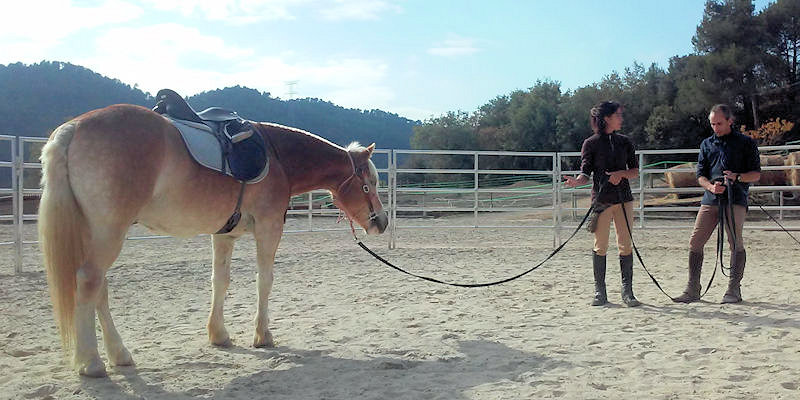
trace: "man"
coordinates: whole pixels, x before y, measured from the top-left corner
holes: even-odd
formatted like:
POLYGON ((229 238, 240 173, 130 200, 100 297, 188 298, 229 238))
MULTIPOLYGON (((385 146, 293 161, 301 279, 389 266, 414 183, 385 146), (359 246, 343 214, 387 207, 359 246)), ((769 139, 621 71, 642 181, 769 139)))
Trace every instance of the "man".
POLYGON ((730 276, 728 288, 722 299, 722 303, 737 303, 742 301, 740 285, 746 261, 746 257, 742 237, 742 230, 747 208, 749 184, 760 180, 760 164, 758 147, 753 139, 738 132, 733 126, 734 121, 730 107, 724 104, 717 104, 710 110, 709 119, 714 135, 707 138, 701 143, 696 172, 699 184, 705 189, 690 241, 689 266, 689 279, 686 289, 682 295, 674 299, 677 302, 689 303, 699 300, 701 288, 700 279, 703 260, 703 248, 722 217, 729 243, 731 247, 730 276))

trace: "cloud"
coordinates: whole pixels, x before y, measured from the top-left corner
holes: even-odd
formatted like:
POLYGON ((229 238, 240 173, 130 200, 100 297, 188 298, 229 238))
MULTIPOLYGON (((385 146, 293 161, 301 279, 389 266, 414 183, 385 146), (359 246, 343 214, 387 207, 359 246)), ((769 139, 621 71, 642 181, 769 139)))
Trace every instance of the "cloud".
POLYGON ((0 24, 0 63, 19 61, 34 62, 47 58, 50 50, 56 47, 66 38, 78 32, 103 26, 120 24, 137 18, 143 14, 143 9, 129 2, 118 0, 103 1, 94 6, 78 6, 75 2, 68 0, 24 0, 3 3, 3 18, 0 24))
POLYGON ((226 76, 239 59, 253 56, 252 49, 237 47, 227 43, 219 37, 205 35, 195 28, 169 23, 137 28, 123 28, 111 29, 95 39, 92 55, 74 61, 102 74, 119 79, 125 83, 138 84, 141 89, 153 93, 162 87, 168 87, 184 92, 194 92, 200 87, 212 89, 216 87, 211 85, 227 82, 226 76), (223 53, 215 50, 225 48, 223 53))
MULTIPOLYGON (((385 12, 393 12, 397 13, 402 12, 402 8, 389 2, 381 0, 335 0, 334 5, 321 9, 320 12, 324 19, 331 20, 375 20, 379 19, 380 15, 385 12)), ((328 2, 322 2, 322 6, 329 4, 328 2)))
POLYGON ((371 20, 378 19, 381 13, 393 11, 400 12, 401 8, 385 0, 236 0, 143 0, 148 6, 161 11, 177 12, 186 17, 201 17, 207 20, 224 22, 228 24, 239 25, 273 20, 295 20, 315 10, 323 19, 332 20, 371 20))
POLYGON ((316 97, 342 106, 362 109, 387 108, 395 96, 387 80, 389 66, 385 61, 368 57, 310 54, 294 49, 290 51, 274 50, 268 41, 260 43, 258 49, 243 46, 234 39, 209 33, 206 20, 217 19, 248 21, 267 18, 291 19, 297 17, 335 20, 378 18, 382 13, 403 11, 388 0, 276 0, 268 1, 246 0, 142 0, 135 5, 131 0, 24 0, 5 5, 3 11, 6 18, 0 26, 0 63, 21 62, 32 63, 44 60, 60 60, 80 65, 153 94, 162 88, 172 88, 186 97, 202 91, 237 85, 245 86, 272 93, 276 97, 287 98, 287 81, 297 81, 295 97, 316 97), (168 20, 174 22, 137 26, 141 24, 165 19, 160 13, 173 13, 168 20), (177 22, 183 20, 181 15, 191 15, 188 26, 177 22))
POLYGON ((177 12, 186 17, 195 17, 199 16, 207 20, 224 22, 232 25, 253 23, 261 21, 274 20, 292 20, 297 18, 291 13, 290 8, 306 5, 314 0, 181 0, 143 0, 148 6, 161 11, 177 12))
POLYGON ((383 60, 360 58, 303 59, 301 55, 292 52, 265 56, 268 52, 235 46, 219 37, 207 35, 194 28, 171 23, 138 28, 119 28, 110 30, 94 41, 94 55, 72 61, 104 75, 119 79, 153 94, 162 88, 170 88, 185 96, 208 90, 238 85, 246 86, 271 93, 275 97, 287 98, 287 81, 298 81, 295 88, 298 97, 316 97, 347 107, 366 109, 385 107, 395 97, 386 82, 388 66, 383 60), (225 52, 215 52, 224 47, 225 52))
POLYGON ((433 47, 429 48, 427 52, 432 55, 449 57, 458 56, 464 56, 473 54, 482 50, 476 46, 474 39, 457 36, 451 34, 443 41, 436 43, 433 47))

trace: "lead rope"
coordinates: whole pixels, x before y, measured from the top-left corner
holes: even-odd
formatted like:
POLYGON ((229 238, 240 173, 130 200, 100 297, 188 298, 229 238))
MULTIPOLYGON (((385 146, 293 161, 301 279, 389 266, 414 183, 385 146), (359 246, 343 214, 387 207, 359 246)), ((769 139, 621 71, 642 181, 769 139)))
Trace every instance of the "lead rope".
POLYGON ((412 273, 405 270, 393 264, 380 256, 367 247, 361 240, 357 238, 354 227, 351 220, 351 229, 354 235, 354 239, 359 246, 375 258, 390 267, 405 274, 427 281, 440 284, 458 287, 471 288, 484 287, 502 284, 519 278, 537 269, 562 249, 577 233, 587 220, 594 208, 594 203, 589 209, 578 226, 572 233, 565 242, 560 245, 554 250, 543 260, 533 267, 523 272, 508 278, 492 282, 484 283, 456 283, 448 282, 412 273))
POLYGON ((664 291, 660 284, 657 280, 649 271, 645 265, 638 249, 633 238, 632 231, 625 207, 625 203, 622 200, 621 194, 617 188, 618 197, 619 196, 620 203, 628 232, 631 239, 633 249, 642 267, 656 286, 663 294, 669 298, 674 302, 675 300, 674 298, 664 291))

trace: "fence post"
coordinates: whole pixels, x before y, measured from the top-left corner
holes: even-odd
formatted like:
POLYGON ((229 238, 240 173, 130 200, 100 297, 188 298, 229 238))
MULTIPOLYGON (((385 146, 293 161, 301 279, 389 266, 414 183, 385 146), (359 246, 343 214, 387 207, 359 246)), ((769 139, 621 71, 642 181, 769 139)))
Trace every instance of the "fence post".
POLYGON ((13 165, 12 176, 13 200, 12 201, 14 225, 15 267, 15 273, 22 273, 22 252, 23 238, 22 229, 24 221, 24 198, 23 193, 24 189, 23 172, 24 153, 23 152, 23 141, 18 136, 12 142, 11 148, 12 162, 13 165))
POLYGON ((313 232, 313 221, 312 217, 313 213, 313 191, 309 191, 308 194, 308 205, 307 209, 308 213, 308 217, 309 231, 313 232))
POLYGON ((394 149, 392 149, 390 155, 389 176, 391 217, 390 224, 390 239, 389 248, 392 249, 396 248, 396 240, 397 196, 396 157, 396 153, 394 149))
POLYGON ((645 161, 643 153, 639 153, 639 206, 640 224, 640 228, 644 228, 644 207, 645 183, 644 174, 643 170, 645 165, 644 162, 645 161))
POLYGON ((479 156, 476 151, 474 154, 474 203, 473 207, 474 217, 474 227, 477 228, 478 226, 478 208, 479 204, 478 200, 479 176, 478 171, 479 167, 478 160, 479 156))
POLYGON ((560 183, 561 179, 561 156, 557 151, 553 156, 553 175, 552 179, 553 197, 553 222, 554 230, 553 243, 554 249, 561 244, 560 232, 561 226, 561 187, 560 183))

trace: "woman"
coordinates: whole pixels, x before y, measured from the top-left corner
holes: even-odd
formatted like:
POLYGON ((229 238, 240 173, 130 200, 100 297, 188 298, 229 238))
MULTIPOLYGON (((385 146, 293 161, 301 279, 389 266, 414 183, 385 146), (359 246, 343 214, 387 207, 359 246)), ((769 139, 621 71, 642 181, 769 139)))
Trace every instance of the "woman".
POLYGON ((621 128, 623 120, 622 113, 623 109, 619 103, 611 101, 605 101, 592 108, 590 112, 590 123, 594 134, 583 142, 581 153, 581 174, 577 177, 566 177, 566 187, 574 187, 587 183, 591 175, 593 177, 592 194, 592 203, 594 207, 590 229, 594 234, 593 263, 595 286, 594 307, 608 303, 605 282, 606 261, 611 221, 615 224, 622 280, 622 300, 629 307, 639 306, 640 302, 634 296, 632 288, 633 271, 632 240, 628 227, 632 225, 633 201, 629 180, 638 176, 638 163, 632 141, 626 136, 616 133, 621 128))

